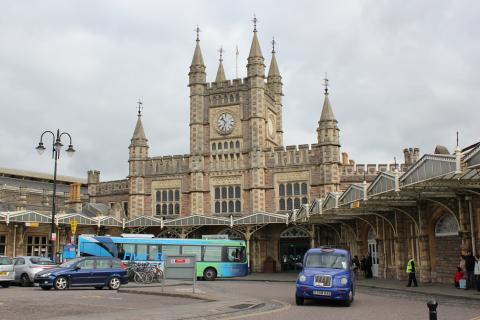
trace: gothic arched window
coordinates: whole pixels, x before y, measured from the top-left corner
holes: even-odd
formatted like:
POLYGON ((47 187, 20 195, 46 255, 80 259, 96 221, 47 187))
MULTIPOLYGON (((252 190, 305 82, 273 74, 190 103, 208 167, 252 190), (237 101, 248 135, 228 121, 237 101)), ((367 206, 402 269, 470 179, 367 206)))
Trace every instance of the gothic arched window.
POLYGON ((459 229, 458 224, 456 219, 452 214, 448 213, 446 214, 445 214, 439 218, 435 225, 435 236, 439 237, 440 236, 451 236, 458 235, 459 229))
POLYGON ((240 147, 240 142, 237 140, 235 144, 235 146, 238 150, 240 147))
POLYGON ((232 185, 233 186, 228 186, 214 187, 214 203, 215 213, 239 213, 241 210, 241 191, 240 186, 232 185))

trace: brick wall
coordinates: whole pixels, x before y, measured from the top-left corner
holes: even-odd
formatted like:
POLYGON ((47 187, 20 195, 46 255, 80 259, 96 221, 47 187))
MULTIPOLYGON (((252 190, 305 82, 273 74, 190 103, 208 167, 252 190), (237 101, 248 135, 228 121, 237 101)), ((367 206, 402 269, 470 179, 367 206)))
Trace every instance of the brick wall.
POLYGON ((454 276, 456 271, 456 268, 459 264, 460 260, 460 256, 461 240, 459 236, 448 236, 444 237, 435 237, 436 254, 435 258, 436 262, 435 270, 432 270, 432 278, 433 282, 449 283, 453 283, 454 276))

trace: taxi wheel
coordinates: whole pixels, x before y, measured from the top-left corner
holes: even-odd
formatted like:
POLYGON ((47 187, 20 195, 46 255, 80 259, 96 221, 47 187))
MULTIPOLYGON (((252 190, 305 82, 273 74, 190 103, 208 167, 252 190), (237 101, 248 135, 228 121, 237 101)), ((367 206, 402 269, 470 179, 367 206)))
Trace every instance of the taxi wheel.
POLYGON ((295 296, 295 301, 297 306, 298 305, 300 306, 304 304, 304 299, 303 297, 295 296))
POLYGON ((58 277, 57 277, 54 282, 54 289, 57 290, 63 290, 67 289, 68 285, 68 282, 66 278, 62 276, 58 277))
POLYGON ((344 305, 347 307, 351 306, 352 302, 353 304, 354 298, 354 292, 352 288, 349 292, 349 294, 348 299, 344 301, 344 305))

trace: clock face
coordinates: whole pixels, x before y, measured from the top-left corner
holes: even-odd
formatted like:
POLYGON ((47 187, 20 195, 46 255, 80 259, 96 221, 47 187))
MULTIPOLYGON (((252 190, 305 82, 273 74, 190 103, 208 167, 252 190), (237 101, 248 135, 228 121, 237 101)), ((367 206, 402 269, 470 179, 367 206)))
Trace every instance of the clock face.
POLYGON ((219 115, 217 122, 217 127, 220 133, 224 134, 228 134, 229 133, 233 130, 235 123, 233 116, 229 113, 223 113, 219 115))

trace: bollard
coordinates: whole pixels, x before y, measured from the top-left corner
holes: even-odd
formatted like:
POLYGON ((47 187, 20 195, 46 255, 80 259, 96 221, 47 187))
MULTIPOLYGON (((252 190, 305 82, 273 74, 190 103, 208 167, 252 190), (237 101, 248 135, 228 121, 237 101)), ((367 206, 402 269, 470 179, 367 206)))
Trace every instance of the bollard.
POLYGON ((428 301, 427 304, 429 311, 429 319, 432 320, 437 320, 437 311, 438 303, 433 299, 432 299, 428 301))

